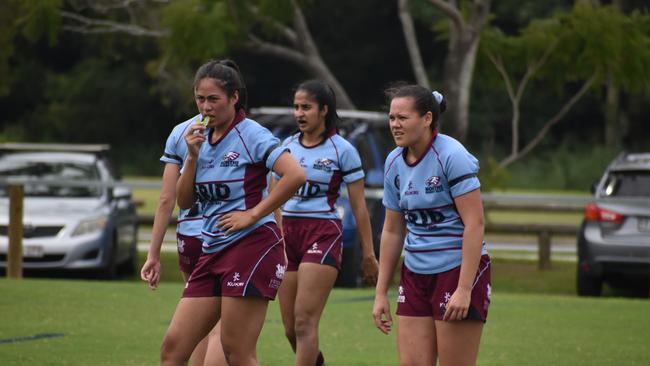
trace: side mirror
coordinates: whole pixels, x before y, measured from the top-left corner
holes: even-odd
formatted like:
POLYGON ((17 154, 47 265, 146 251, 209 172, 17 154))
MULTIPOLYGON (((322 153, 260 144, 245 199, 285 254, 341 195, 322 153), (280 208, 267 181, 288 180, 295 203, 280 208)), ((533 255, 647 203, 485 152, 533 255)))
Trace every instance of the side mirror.
POLYGON ((590 191, 592 195, 595 195, 597 190, 598 184, 598 182, 594 182, 594 184, 593 182, 590 188, 590 191))
POLYGON ((113 199, 131 199, 132 197, 132 193, 130 188, 118 186, 119 187, 114 187, 113 190, 112 195, 113 199))

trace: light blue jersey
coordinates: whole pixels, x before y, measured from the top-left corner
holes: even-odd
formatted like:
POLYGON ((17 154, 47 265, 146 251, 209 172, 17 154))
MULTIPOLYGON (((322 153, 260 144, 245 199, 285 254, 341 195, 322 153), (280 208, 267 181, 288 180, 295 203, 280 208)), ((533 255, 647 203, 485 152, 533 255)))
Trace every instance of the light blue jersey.
POLYGON ((321 144, 311 147, 306 147, 300 141, 300 132, 285 139, 282 145, 288 148, 304 170, 307 181, 282 208, 282 216, 334 219, 340 219, 335 208, 335 204, 340 194, 341 182, 350 183, 364 178, 360 157, 356 149, 346 140, 333 131, 321 144))
POLYGON ((201 145, 195 179, 195 193, 201 203, 203 210, 203 252, 210 253, 220 251, 265 223, 274 222, 273 215, 268 214, 246 229, 227 235, 216 226, 221 215, 234 211, 244 211, 254 207, 267 195, 267 175, 280 155, 288 149, 279 147, 279 139, 273 136, 269 130, 252 120, 247 118, 241 113, 220 139, 214 144, 209 143, 210 129, 208 133, 208 140, 201 145))
MULTIPOLYGON (((461 264, 462 254, 461 250, 464 225, 455 206, 454 198, 480 188, 480 183, 477 177, 479 169, 478 160, 467 151, 458 141, 444 134, 435 134, 424 156, 412 164, 406 162, 406 149, 398 147, 389 154, 385 162, 384 194, 383 203, 386 208, 403 213, 406 223, 407 234, 404 242, 406 267, 415 273, 426 274, 440 273, 457 267, 461 264)), ((487 246, 483 243, 482 254, 487 254, 487 246)))
MULTIPOLYGON (((184 137, 189 126, 196 120, 197 116, 190 119, 175 126, 167 139, 163 156, 159 160, 166 164, 174 164, 182 166, 187 156, 187 146, 184 137)), ((180 210, 177 218, 178 222, 177 229, 178 233, 186 236, 201 237, 202 217, 199 203, 198 202, 190 209, 180 210)))

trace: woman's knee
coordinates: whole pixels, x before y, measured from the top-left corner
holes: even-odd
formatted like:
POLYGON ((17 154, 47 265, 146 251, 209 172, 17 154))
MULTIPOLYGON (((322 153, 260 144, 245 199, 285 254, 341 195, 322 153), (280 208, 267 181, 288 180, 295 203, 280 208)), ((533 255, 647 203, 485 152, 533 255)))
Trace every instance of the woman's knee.
POLYGON ((180 338, 171 334, 167 333, 163 339, 160 350, 160 357, 161 361, 176 360, 189 360, 190 354, 185 355, 182 349, 180 342, 180 338))
POLYGON ((319 320, 317 316, 307 313, 296 313, 295 320, 294 332, 294 336, 299 338, 305 336, 309 335, 315 332, 317 328, 319 320))

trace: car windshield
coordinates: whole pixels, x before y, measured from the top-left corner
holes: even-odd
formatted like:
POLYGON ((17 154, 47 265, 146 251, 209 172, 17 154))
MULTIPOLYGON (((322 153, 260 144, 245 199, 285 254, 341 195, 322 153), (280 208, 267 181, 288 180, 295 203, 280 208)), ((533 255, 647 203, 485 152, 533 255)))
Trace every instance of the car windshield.
MULTIPOLYGON (((35 161, 12 157, 11 155, 0 156, 0 177, 6 178, 8 177, 30 179, 57 180, 75 181, 76 180, 99 180, 100 176, 97 167, 93 164, 74 162, 59 162, 35 161)), ((25 196, 53 197, 92 197, 101 196, 102 192, 101 187, 70 187, 63 185, 59 186, 47 184, 34 183, 25 185, 25 196)), ((7 196, 7 186, 0 186, 0 195, 7 196)))
POLYGON ((603 188, 603 195, 607 197, 650 197, 650 171, 612 171, 608 176, 603 188))

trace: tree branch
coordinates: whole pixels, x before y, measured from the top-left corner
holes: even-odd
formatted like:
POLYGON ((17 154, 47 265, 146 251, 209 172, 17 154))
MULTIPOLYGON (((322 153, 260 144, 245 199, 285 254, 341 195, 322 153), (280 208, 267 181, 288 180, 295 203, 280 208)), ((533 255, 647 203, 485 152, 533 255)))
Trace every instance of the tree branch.
POLYGON ((64 30, 82 33, 124 33, 136 36, 145 36, 159 38, 169 36, 169 30, 152 30, 133 24, 126 24, 107 20, 95 19, 87 17, 74 13, 66 11, 61 11, 60 13, 63 18, 72 20, 78 22, 78 25, 63 25, 64 30))
POLYGON ((466 25, 462 15, 457 8, 451 5, 443 0, 429 0, 431 4, 439 9, 448 16, 457 29, 462 32, 466 25))
POLYGON ((296 46, 298 45, 298 36, 294 30, 282 24, 276 20, 268 17, 260 13, 259 8, 251 4, 247 4, 250 11, 261 21, 265 23, 270 25, 289 42, 296 46))
POLYGON ((249 38, 250 42, 245 46, 252 51, 277 57, 284 59, 297 64, 303 64, 307 62, 307 56, 293 49, 264 41, 252 34, 249 34, 249 38))
POLYGON ((430 84, 428 78, 421 56, 413 21, 409 7, 409 0, 398 0, 398 10, 400 21, 401 19, 403 33, 405 38, 413 70, 418 84, 427 88, 430 88, 430 84))
POLYGON ((583 84, 579 91, 576 92, 552 118, 547 121, 537 134, 521 151, 517 156, 510 156, 499 163, 500 166, 504 168, 516 161, 522 158, 532 151, 543 139, 551 128, 561 120, 592 86, 597 78, 597 72, 594 72, 590 78, 583 84))

